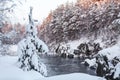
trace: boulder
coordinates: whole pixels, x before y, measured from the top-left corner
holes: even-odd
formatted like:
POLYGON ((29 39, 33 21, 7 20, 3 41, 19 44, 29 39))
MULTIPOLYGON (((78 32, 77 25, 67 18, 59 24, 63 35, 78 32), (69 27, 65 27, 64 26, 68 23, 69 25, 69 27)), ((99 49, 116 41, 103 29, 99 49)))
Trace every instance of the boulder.
POLYGON ((76 50, 76 48, 73 53, 76 55, 80 55, 80 50, 76 50))
POLYGON ((68 58, 71 58, 69 59, 74 58, 74 55, 72 54, 68 54, 68 58))
POLYGON ((63 52, 60 56, 60 57, 65 58, 68 56, 64 53, 63 52))

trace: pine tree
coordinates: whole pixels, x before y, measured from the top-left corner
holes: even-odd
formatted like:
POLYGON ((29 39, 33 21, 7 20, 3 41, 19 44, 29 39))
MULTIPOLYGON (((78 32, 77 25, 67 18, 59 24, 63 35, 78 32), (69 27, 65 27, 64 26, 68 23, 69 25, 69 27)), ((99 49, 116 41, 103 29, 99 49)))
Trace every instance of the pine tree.
POLYGON ((45 76, 47 76, 47 72, 46 67, 43 63, 41 63, 40 59, 39 54, 44 54, 48 52, 48 48, 46 44, 37 37, 37 30, 35 26, 34 27, 34 22, 32 18, 32 7, 30 8, 29 19, 29 24, 26 29, 26 35, 25 39, 24 39, 18 43, 18 54, 20 54, 19 57, 18 61, 19 65, 19 67, 23 69, 24 70, 28 70, 26 71, 33 70, 37 71, 39 72, 45 76))

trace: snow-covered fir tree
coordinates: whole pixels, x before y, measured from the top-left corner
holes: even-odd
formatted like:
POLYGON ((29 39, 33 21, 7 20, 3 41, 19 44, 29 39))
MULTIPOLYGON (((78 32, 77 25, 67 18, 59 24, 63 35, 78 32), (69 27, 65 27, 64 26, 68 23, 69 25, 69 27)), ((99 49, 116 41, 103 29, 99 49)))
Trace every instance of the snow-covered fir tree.
POLYGON ((42 75, 47 76, 47 72, 46 67, 43 63, 41 63, 39 54, 46 54, 48 52, 48 48, 46 44, 37 37, 37 30, 35 26, 34 27, 34 22, 32 18, 32 7, 30 8, 29 19, 29 24, 26 29, 26 35, 25 39, 24 39, 18 43, 18 52, 19 56, 18 63, 19 67, 23 69, 24 70, 28 70, 26 71, 33 70, 40 72, 42 75))
MULTIPOLYGON (((67 42, 83 38, 85 37, 92 41, 99 39, 100 39, 105 43, 105 47, 111 46, 115 44, 116 44, 117 41, 116 41, 119 36, 120 32, 119 26, 118 28, 119 22, 118 24, 120 17, 120 5, 119 7, 120 2, 117 0, 78 0, 78 3, 74 4, 64 5, 59 6, 56 10, 52 11, 45 20, 46 22, 47 23, 43 22, 42 28, 40 35, 47 43, 51 45, 51 44, 54 45, 49 48, 51 48, 55 45, 62 42, 67 42)), ((49 49, 51 50, 53 49, 49 49)))

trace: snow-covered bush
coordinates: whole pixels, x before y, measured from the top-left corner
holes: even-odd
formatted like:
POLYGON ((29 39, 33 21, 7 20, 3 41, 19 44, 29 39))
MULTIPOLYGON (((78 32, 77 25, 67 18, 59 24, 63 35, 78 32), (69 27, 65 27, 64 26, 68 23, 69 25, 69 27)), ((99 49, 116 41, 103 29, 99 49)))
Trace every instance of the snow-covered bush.
POLYGON ((32 18, 32 8, 30 9, 29 20, 29 24, 26 29, 26 36, 23 40, 18 43, 18 51, 19 57, 18 62, 18 66, 24 70, 28 70, 26 71, 32 70, 32 69, 37 71, 44 75, 45 76, 47 76, 47 72, 46 67, 43 63, 41 63, 39 54, 44 54, 48 52, 48 48, 46 44, 37 37, 37 30, 35 26, 34 27, 34 22, 32 18))
POLYGON ((115 66, 114 71, 115 69, 114 75, 114 79, 120 80, 120 62, 115 66))

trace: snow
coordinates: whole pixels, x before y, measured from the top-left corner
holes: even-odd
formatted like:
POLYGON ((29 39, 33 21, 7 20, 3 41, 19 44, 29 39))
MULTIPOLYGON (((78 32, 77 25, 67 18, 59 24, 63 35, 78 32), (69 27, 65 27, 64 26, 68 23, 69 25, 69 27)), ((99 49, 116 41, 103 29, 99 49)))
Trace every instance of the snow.
MULTIPOLYGON (((78 46, 82 43, 86 43, 91 42, 92 43, 88 38, 82 38, 78 40, 70 41, 66 44, 71 46, 69 47, 74 50, 75 48, 76 50, 78 46)), ((100 47, 104 47, 105 46, 101 39, 99 38, 93 41, 93 43, 99 43, 100 43, 100 47)))
POLYGON ((18 52, 19 56, 18 63, 19 68, 20 68, 26 71, 34 70, 40 72, 42 75, 47 76, 47 70, 45 65, 41 62, 39 58, 40 56, 37 54, 42 53, 40 54, 46 53, 48 52, 48 48, 46 44, 37 37, 37 29, 35 25, 34 24, 34 20, 32 18, 32 9, 34 8, 30 7, 30 12, 28 16, 29 16, 29 23, 26 29, 26 36, 23 40, 18 43, 18 49, 19 47, 18 52))
MULTIPOLYGON (((106 56, 107 57, 109 61, 113 60, 113 58, 118 57, 120 56, 119 50, 120 52, 120 48, 119 44, 117 44, 113 46, 102 50, 100 51, 99 51, 97 55, 106 56)), ((89 65, 89 67, 94 66, 96 63, 96 59, 94 58, 92 59, 86 59, 85 62, 87 62, 89 65)))
POLYGON ((85 63, 86 61, 89 65, 89 67, 91 67, 95 65, 96 63, 96 59, 94 57, 93 59, 89 60, 91 59, 85 59, 85 63))
POLYGON ((119 11, 118 17, 120 17, 120 13, 119 11))
POLYGON ((70 41, 66 44, 70 45, 70 48, 73 49, 77 49, 78 46, 82 43, 88 42, 90 41, 86 38, 82 38, 79 40, 70 41))
POLYGON ((17 50, 17 45, 10 45, 9 50, 13 52, 16 52, 17 50))
POLYGON ((38 44, 39 48, 41 44, 42 46, 42 47, 44 50, 43 54, 46 53, 50 52, 49 51, 48 47, 43 41, 36 37, 35 40, 36 38, 36 44, 38 44))
POLYGON ((24 43, 26 39, 21 40, 18 44, 18 46, 19 50, 18 48, 17 53, 20 53, 18 54, 19 56, 20 57, 22 53, 21 50, 22 49, 26 48, 25 47, 25 44, 24 43))
POLYGON ((17 56, 18 55, 17 52, 17 47, 19 46, 15 45, 2 45, 0 48, 0 54, 4 55, 17 56))
POLYGON ((17 45, 10 45, 8 51, 9 54, 10 52, 10 55, 17 55, 17 45))
POLYGON ((104 48, 105 46, 105 44, 102 40, 100 36, 99 38, 94 41, 94 43, 100 43, 100 47, 104 48))
POLYGON ((106 80, 104 79, 99 77, 93 76, 87 74, 81 73, 72 73, 74 74, 69 74, 65 75, 55 76, 44 79, 46 80, 106 80))
POLYGON ((117 19, 113 21, 112 24, 117 24, 115 23, 120 24, 120 19, 117 19))
POLYGON ((114 79, 115 79, 120 76, 120 61, 115 67, 114 79))
POLYGON ((93 80, 106 80, 104 79, 99 77, 93 76, 86 74, 81 73, 77 73, 62 75, 50 77, 44 77, 39 73, 35 71, 24 71, 21 69, 20 69, 16 66, 16 62, 18 58, 17 56, 0 56, 0 80, 88 80, 86 79, 93 80))
MULTIPOLYGON (((105 62, 105 58, 104 58, 106 56, 108 60, 108 65, 110 66, 108 67, 110 69, 110 72, 108 74, 110 74, 111 75, 114 72, 114 74, 113 77, 115 79, 120 77, 120 63, 119 60, 117 62, 116 64, 114 62, 112 63, 113 60, 115 60, 114 58, 117 58, 120 59, 120 53, 119 52, 120 52, 120 45, 119 42, 117 44, 111 47, 104 49, 98 52, 98 54, 97 55, 95 55, 96 58, 98 56, 99 57, 99 61, 102 64, 107 62, 105 62), (101 59, 104 58, 104 60, 101 59), (103 56, 104 56, 104 57, 103 56)), ((86 59, 85 62, 87 62, 91 68, 91 66, 94 66, 96 64, 96 61, 94 57, 93 59, 90 60, 90 59, 86 59)), ((106 61, 107 61, 107 60, 106 61)), ((106 66, 107 66, 107 65, 106 66)))
POLYGON ((109 48, 104 49, 100 51, 99 52, 98 54, 102 55, 107 56, 108 60, 112 60, 114 58, 118 56, 120 56, 120 52, 118 51, 120 51, 120 47, 119 44, 117 44, 109 48))
POLYGON ((39 78, 43 78, 45 77, 41 76, 41 74, 37 72, 33 71, 26 72, 21 69, 18 68, 15 63, 16 63, 16 62, 18 58, 19 57, 5 56, 1 56, 0 59, 0 80, 34 80, 39 78))

